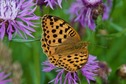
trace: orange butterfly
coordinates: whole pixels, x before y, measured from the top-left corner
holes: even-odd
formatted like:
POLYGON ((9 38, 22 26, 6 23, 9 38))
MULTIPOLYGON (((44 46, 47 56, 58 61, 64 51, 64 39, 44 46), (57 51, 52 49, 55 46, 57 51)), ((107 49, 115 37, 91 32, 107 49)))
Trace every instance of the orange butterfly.
POLYGON ((50 62, 54 65, 58 67, 64 68, 65 70, 73 72, 74 71, 76 71, 86 64, 86 63, 88 59, 88 52, 87 47, 88 43, 84 42, 82 42, 79 35, 75 30, 74 28, 73 28, 66 22, 64 20, 54 16, 48 15, 44 15, 42 18, 42 28, 43 32, 42 37, 42 46, 43 50, 46 54, 50 62))

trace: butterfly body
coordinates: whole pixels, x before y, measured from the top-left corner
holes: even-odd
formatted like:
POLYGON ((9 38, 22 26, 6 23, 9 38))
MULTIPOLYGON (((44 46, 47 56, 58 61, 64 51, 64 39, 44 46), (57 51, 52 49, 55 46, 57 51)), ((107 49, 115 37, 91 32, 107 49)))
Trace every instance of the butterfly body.
POLYGON ((76 71, 85 65, 88 59, 88 52, 87 47, 88 43, 86 42, 82 42, 79 35, 78 34, 68 23, 61 19, 57 17, 49 15, 44 15, 42 19, 42 25, 43 29, 42 27, 43 33, 42 42, 42 46, 43 50, 46 54, 50 62, 51 63, 56 66, 62 68, 63 68, 68 71, 76 71))

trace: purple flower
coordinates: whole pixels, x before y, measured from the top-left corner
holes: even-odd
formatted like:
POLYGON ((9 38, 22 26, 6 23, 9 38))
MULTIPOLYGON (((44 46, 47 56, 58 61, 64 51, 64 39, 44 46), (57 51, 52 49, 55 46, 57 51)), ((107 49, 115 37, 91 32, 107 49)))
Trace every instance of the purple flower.
POLYGON ((5 74, 4 72, 0 72, 0 84, 6 84, 12 81, 10 80, 12 79, 7 79, 10 74, 5 74))
POLYGON ((33 0, 25 0, 27 1, 23 0, 0 0, 0 37, 1 41, 3 39, 5 35, 7 35, 9 40, 13 39, 12 38, 13 33, 18 34, 22 37, 25 38, 23 37, 27 38, 26 34, 27 35, 33 37, 35 37, 30 33, 35 32, 35 30, 31 27, 36 27, 35 25, 36 23, 31 21, 36 20, 37 20, 40 18, 38 17, 34 14, 34 12, 36 8, 34 2, 33 4, 33 0))
POLYGON ((107 0, 110 5, 109 4, 109 7, 107 3, 103 4, 102 0, 76 0, 76 2, 73 2, 69 10, 69 14, 70 13, 72 17, 70 18, 74 18, 74 21, 78 21, 81 25, 81 26, 85 27, 87 26, 92 30, 94 30, 96 26, 94 21, 97 17, 99 15, 103 15, 103 18, 104 20, 108 18, 111 6, 113 6, 110 4, 112 4, 111 0, 107 0))
MULTIPOLYGON (((77 72, 73 72, 65 71, 65 70, 60 68, 59 70, 58 67, 56 67, 48 61, 47 61, 42 64, 45 66, 47 66, 43 68, 44 73, 45 72, 49 72, 57 68, 56 72, 58 73, 56 77, 57 78, 55 78, 48 83, 50 83, 54 82, 54 84, 68 84, 66 83, 71 84, 77 84, 80 80, 78 76, 77 72), (65 78, 64 76, 65 73, 65 78)), ((88 62, 87 61, 86 65, 84 65, 79 71, 83 74, 81 75, 85 76, 89 84, 90 84, 90 80, 96 81, 95 80, 94 76, 95 77, 96 76, 95 72, 96 74, 98 67, 99 69, 98 64, 96 60, 96 57, 91 55, 89 55, 88 62)))
POLYGON ((44 0, 45 4, 46 2, 48 7, 49 5, 51 9, 52 7, 52 9, 57 5, 59 5, 60 8, 62 8, 61 4, 62 2, 62 0, 44 0))

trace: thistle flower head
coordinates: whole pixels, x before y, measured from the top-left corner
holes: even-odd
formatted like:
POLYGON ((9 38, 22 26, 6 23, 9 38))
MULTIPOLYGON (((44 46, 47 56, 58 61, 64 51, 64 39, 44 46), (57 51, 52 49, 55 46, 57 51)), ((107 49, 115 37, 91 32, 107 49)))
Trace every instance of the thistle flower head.
MULTIPOLYGON (((109 5, 105 3, 104 4, 102 0, 75 0, 77 1, 73 2, 69 10, 69 12, 71 15, 72 20, 73 20, 80 23, 82 25, 80 26, 87 27, 88 27, 92 30, 94 30, 96 27, 95 21, 98 16, 100 15, 104 16, 102 17, 105 21, 105 19, 108 19, 109 14, 111 7, 112 6, 107 6, 109 5)), ((108 1, 112 3, 111 0, 106 0, 108 1)))
MULTIPOLYGON (((61 69, 60 67, 60 69, 52 64, 48 61, 47 61, 42 64, 45 66, 47 66, 43 68, 44 73, 45 72, 49 72, 55 69, 57 69, 56 72, 58 73, 56 77, 57 78, 55 78, 48 83, 50 83, 54 82, 54 84, 77 84, 80 80, 77 72, 75 72, 65 71, 65 69, 61 69), (65 78, 64 76, 65 74, 65 78)), ((88 60, 87 64, 82 67, 79 71, 81 72, 83 76, 85 76, 89 84, 90 82, 90 80, 94 80, 95 82, 95 78, 94 77, 96 76, 95 72, 97 71, 98 67, 97 60, 96 62, 96 57, 90 55, 88 59, 88 60)))
POLYGON ((31 27, 35 27, 35 23, 32 22, 32 20, 37 20, 38 18, 34 13, 34 12, 36 8, 34 7, 35 5, 34 3, 33 5, 33 0, 26 0, 28 1, 22 0, 0 0, 0 37, 1 41, 3 39, 5 35, 7 35, 9 40, 13 39, 12 38, 12 35, 13 33, 18 34, 22 37, 26 36, 24 37, 27 38, 26 34, 27 35, 33 37, 34 37, 31 33, 36 31, 31 27), (34 8, 32 8, 33 6, 34 8))

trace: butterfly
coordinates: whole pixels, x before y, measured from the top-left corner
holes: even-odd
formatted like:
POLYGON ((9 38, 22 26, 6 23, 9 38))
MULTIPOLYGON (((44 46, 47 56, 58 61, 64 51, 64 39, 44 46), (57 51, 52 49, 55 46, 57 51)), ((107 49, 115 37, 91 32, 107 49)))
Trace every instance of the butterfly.
POLYGON ((51 63, 57 67, 62 68, 63 68, 67 71, 75 72, 76 71, 79 69, 80 69, 87 63, 88 57, 88 48, 87 50, 88 43, 86 42, 81 41, 79 34, 77 33, 75 29, 70 26, 67 22, 60 18, 55 16, 45 14, 42 18, 42 30, 43 32, 41 41, 43 50, 47 56, 50 62, 51 63))

